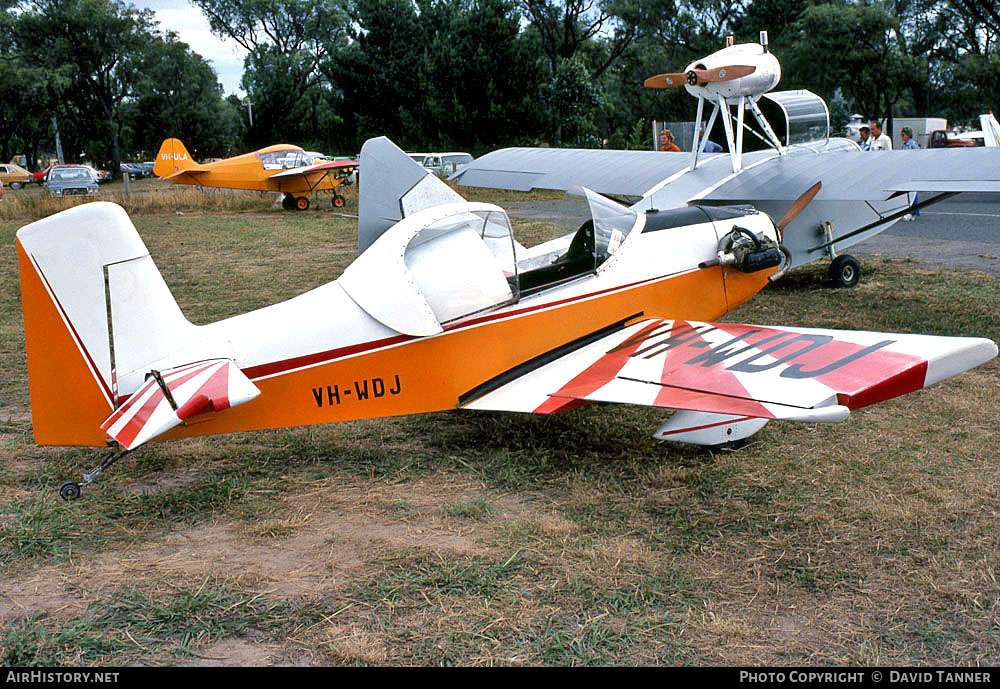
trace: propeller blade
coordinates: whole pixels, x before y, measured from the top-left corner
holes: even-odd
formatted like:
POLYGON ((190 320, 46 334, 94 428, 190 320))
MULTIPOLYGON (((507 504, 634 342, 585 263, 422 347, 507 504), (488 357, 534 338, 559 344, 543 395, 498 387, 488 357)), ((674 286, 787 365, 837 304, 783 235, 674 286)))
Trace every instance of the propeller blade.
POLYGON ((820 190, 822 186, 822 182, 818 181, 801 195, 792 205, 776 225, 779 231, 783 231, 808 205, 820 190))
POLYGON ((704 69, 693 69, 688 72, 686 76, 689 84, 694 85, 702 85, 708 83, 715 83, 729 81, 741 78, 752 74, 757 68, 751 65, 730 65, 708 70, 704 69))
POLYGON ((685 73, 671 73, 658 75, 648 78, 644 82, 644 86, 648 88, 655 88, 659 89, 670 88, 683 85, 687 83, 687 78, 685 73))

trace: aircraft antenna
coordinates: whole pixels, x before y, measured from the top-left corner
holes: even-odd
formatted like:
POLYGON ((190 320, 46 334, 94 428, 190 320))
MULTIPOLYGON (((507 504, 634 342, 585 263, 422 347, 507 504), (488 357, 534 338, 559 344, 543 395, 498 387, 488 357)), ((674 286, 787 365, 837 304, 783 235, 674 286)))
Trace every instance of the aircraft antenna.
POLYGON ((765 31, 760 31, 760 43, 762 47, 764 52, 767 53, 768 51, 768 33, 765 29, 765 31))

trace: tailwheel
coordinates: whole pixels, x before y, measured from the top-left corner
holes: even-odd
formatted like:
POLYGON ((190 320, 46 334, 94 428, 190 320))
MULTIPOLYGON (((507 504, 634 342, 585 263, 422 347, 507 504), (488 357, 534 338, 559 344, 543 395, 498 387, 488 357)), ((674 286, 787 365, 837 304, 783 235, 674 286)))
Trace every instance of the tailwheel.
POLYGON ((72 501, 79 498, 81 491, 80 484, 74 481, 67 481, 60 487, 60 495, 64 501, 72 501))
POLYGON ((345 198, 340 195, 335 193, 332 198, 332 207, 337 208, 342 208, 345 204, 345 198))
POLYGON ((294 200, 296 210, 306 210, 310 207, 310 202, 309 197, 304 196, 298 197, 294 200))
POLYGON ((282 199, 282 208, 285 210, 294 210, 296 201, 293 195, 285 193, 282 199))
POLYGON ((83 481, 79 482, 73 481, 68 481, 62 484, 60 488, 60 495, 62 499, 68 502, 73 501, 79 498, 83 488, 89 485, 106 470, 129 454, 128 449, 114 454, 92 470, 83 474, 83 481))
POLYGON ((835 285, 842 287, 853 287, 859 282, 861 273, 860 264, 856 259, 849 255, 839 255, 832 262, 829 269, 828 275, 835 285))

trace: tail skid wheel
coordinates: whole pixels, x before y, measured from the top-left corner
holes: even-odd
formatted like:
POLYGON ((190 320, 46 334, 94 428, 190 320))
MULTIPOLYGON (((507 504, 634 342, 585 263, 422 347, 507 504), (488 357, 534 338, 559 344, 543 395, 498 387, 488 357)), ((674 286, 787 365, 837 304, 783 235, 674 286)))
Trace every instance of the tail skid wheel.
POLYGON ((68 502, 73 501, 79 498, 83 488, 89 485, 106 470, 129 454, 129 450, 125 450, 113 455, 89 472, 84 472, 83 478, 83 482, 70 481, 64 482, 60 488, 60 495, 62 499, 68 502))

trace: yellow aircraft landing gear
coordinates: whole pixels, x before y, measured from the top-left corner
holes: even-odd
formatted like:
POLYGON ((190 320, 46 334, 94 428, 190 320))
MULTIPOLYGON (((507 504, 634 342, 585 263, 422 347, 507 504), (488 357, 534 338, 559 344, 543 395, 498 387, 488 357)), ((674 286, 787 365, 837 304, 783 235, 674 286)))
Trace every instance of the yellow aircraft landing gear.
POLYGON ((285 210, 307 210, 310 206, 310 201, 308 196, 296 197, 289 193, 285 193, 282 199, 282 208, 285 210))
POLYGON ((342 208, 345 204, 345 198, 340 195, 335 193, 332 198, 331 204, 333 208, 342 208))

